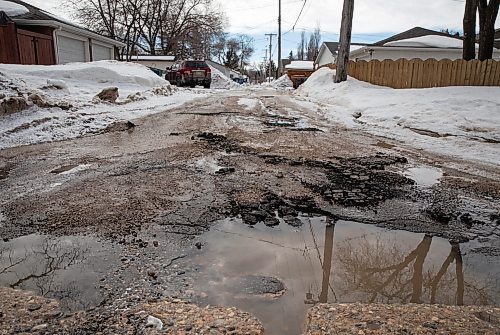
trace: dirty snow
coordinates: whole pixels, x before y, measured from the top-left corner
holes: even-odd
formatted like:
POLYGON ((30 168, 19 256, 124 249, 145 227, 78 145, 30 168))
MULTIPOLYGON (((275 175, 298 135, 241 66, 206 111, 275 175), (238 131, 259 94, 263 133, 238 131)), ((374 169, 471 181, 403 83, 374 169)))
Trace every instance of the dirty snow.
POLYGON ((261 102, 257 99, 244 98, 240 98, 238 102, 238 105, 245 106, 247 110, 251 110, 256 108, 259 104, 261 102))
POLYGON ((22 15, 28 13, 29 11, 26 7, 20 4, 9 1, 4 0, 0 0, 0 11, 4 11, 7 15, 12 17, 22 15))
POLYGON ((288 75, 285 74, 276 80, 272 82, 270 86, 272 87, 279 88, 293 88, 293 84, 291 80, 289 79, 288 75))
POLYGON ((52 66, 0 65, 0 92, 9 97, 21 94, 25 97, 32 93, 39 94, 46 101, 56 105, 72 104, 70 110, 64 110, 58 107, 42 108, 34 106, 19 113, 0 117, 0 149, 17 146, 78 137, 90 133, 97 133, 116 121, 127 121, 150 114, 157 113, 180 105, 189 100, 207 95, 210 91, 194 90, 178 90, 170 86, 169 82, 160 77, 142 65, 112 61, 100 61, 91 63, 76 63, 52 66), (92 98, 103 89, 112 86, 118 87, 120 96, 118 104, 94 103, 92 98))
POLYGON ((407 89, 399 90, 373 85, 350 78, 347 82, 336 84, 332 81, 335 71, 323 67, 314 73, 296 92, 296 99, 317 102, 323 106, 322 112, 331 120, 353 128, 358 128, 373 134, 392 138, 419 148, 442 154, 498 165, 500 161, 499 147, 500 139, 500 87, 453 87, 422 89, 407 89))
POLYGON ((210 66, 211 70, 212 81, 211 84, 211 88, 216 89, 224 89, 241 88, 241 86, 223 74, 222 72, 215 68, 210 66))

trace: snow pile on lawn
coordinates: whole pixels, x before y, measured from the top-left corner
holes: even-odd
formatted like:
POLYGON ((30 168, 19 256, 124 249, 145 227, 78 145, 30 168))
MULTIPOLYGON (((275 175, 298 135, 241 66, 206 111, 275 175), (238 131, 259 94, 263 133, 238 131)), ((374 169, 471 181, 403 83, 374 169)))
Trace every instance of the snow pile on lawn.
POLYGON ((420 148, 443 154, 454 155, 467 159, 472 159, 484 162, 499 164, 498 145, 500 138, 500 87, 452 87, 421 89, 407 89, 399 90, 373 85, 351 78, 346 82, 336 85, 333 80, 335 72, 325 67, 314 73, 296 92, 298 97, 305 97, 326 104, 325 113, 332 120, 350 127, 359 128, 377 135, 389 137, 420 148))
POLYGON ((15 146, 77 137, 89 133, 98 133, 112 124, 121 121, 127 121, 150 114, 160 112, 179 105, 198 96, 197 91, 178 91, 170 86, 169 82, 163 79, 142 65, 112 61, 101 61, 90 63, 77 63, 51 66, 13 65, 0 64, 0 149, 15 146), (117 87, 120 98, 114 103, 104 102, 94 97, 103 90, 110 87, 117 87))
POLYGON ((5 13, 9 16, 17 16, 25 14, 29 12, 29 10, 24 6, 23 5, 4 0, 0 0, 0 11, 6 12, 5 13))
POLYGON ((241 88, 241 86, 223 74, 222 72, 215 68, 210 66, 211 70, 212 81, 211 84, 211 88, 218 89, 226 89, 237 88, 241 88))

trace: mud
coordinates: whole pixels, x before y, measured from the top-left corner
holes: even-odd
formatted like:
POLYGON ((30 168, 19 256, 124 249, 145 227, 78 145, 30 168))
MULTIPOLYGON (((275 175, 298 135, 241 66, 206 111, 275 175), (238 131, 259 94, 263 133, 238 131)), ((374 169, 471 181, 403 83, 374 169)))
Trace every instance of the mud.
MULTIPOLYGON (((204 304, 212 299, 197 281, 203 268, 193 265, 193 257, 210 253, 215 244, 206 242, 223 219, 234 218, 234 229, 256 230, 262 240, 277 239, 309 230, 309 221, 324 220, 316 225, 323 236, 326 219, 375 226, 424 234, 446 248, 431 252, 444 263, 451 250, 451 243, 467 243, 469 254, 481 258, 479 275, 498 251, 500 236, 500 186, 498 169, 433 155, 380 138, 341 128, 322 118, 284 94, 266 91, 254 93, 229 91, 202 101, 196 101, 169 112, 134 120, 134 131, 113 131, 67 141, 2 150, 0 154, 0 221, 0 249, 12 252, 24 248, 31 249, 30 237, 45 236, 65 248, 75 239, 86 238, 99 242, 99 246, 92 245, 88 260, 100 257, 106 264, 95 262, 100 271, 87 280, 73 282, 78 289, 88 286, 96 288, 91 295, 81 294, 75 308, 92 310, 83 328, 97 330, 106 328, 97 325, 116 321, 116 310, 132 309, 144 303, 158 303, 170 297, 180 297, 204 304), (249 94, 262 103, 252 111, 238 105, 239 98, 249 94), (293 123, 293 127, 268 124, 269 120, 293 123), (421 167, 441 170, 443 175, 439 176, 421 167), (406 173, 416 167, 416 173, 406 173)), ((237 280, 216 290, 228 298, 220 304, 231 305, 235 296, 267 301, 261 312, 281 305, 291 291, 287 279, 276 273, 260 273, 256 270, 237 274, 237 280)), ((52 272, 54 281, 61 283, 83 271, 74 264, 52 272)), ((305 314, 303 300, 313 301, 302 292, 286 320, 302 318, 305 314)), ((64 300, 63 289, 46 291, 46 297, 64 300)), ((260 252, 253 239, 247 255, 260 252)), ((9 277, 0 283, 9 287, 17 281, 9 277)), ((32 289, 43 295, 34 283, 20 288, 32 289)), ((238 246, 231 245, 225 251, 229 257, 238 246)), ((263 260, 277 259, 276 253, 263 256, 263 260)), ((234 236, 228 234, 227 243, 235 243, 234 236)), ((234 253, 235 257, 242 258, 242 253, 234 253)))

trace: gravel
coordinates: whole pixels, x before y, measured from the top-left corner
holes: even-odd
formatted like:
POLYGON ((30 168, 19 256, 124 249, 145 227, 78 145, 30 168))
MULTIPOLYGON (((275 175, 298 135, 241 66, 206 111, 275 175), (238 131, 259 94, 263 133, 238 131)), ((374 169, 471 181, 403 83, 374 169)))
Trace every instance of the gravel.
POLYGON ((339 334, 356 334, 360 335, 379 334, 459 334, 463 335, 472 334, 500 334, 500 308, 466 306, 468 307, 434 305, 410 304, 404 305, 364 304, 354 303, 352 304, 324 304, 315 306, 309 311, 307 320, 307 335, 339 334))

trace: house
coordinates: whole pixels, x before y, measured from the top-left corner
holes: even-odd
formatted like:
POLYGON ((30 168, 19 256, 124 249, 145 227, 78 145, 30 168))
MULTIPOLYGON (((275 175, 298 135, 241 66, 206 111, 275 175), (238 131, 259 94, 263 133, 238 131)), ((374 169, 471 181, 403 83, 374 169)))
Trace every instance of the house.
POLYGON ((495 31, 495 40, 494 44, 495 48, 500 49, 500 28, 495 31))
MULTIPOLYGON (((431 30, 419 27, 416 27, 409 30, 372 44, 365 46, 350 53, 350 59, 355 61, 360 60, 381 60, 413 59, 415 58, 424 60, 429 59, 437 59, 435 60, 448 59, 453 60, 462 59, 463 47, 463 41, 461 37, 431 30)), ((500 50, 495 50, 493 59, 500 59, 500 50)))
POLYGON ((320 67, 329 64, 336 63, 338 52, 339 43, 337 42, 323 42, 320 48, 317 58, 316 57, 315 64, 316 64, 320 67))
POLYGON ((125 46, 125 44, 98 34, 56 16, 20 0, 2 0, 0 4, 0 46, 0 63, 29 64, 49 65, 115 59, 116 50, 125 46))
POLYGON ((175 56, 167 55, 135 55, 130 57, 130 61, 152 68, 158 69, 163 71, 170 67, 174 64, 175 60, 175 56))
MULTIPOLYGON (((338 51, 339 43, 337 42, 323 42, 321 46, 317 57, 314 63, 319 67, 324 66, 330 64, 336 63, 338 55, 338 51)), ((366 43, 351 43, 350 51, 351 52, 360 48, 367 45, 366 43)))

